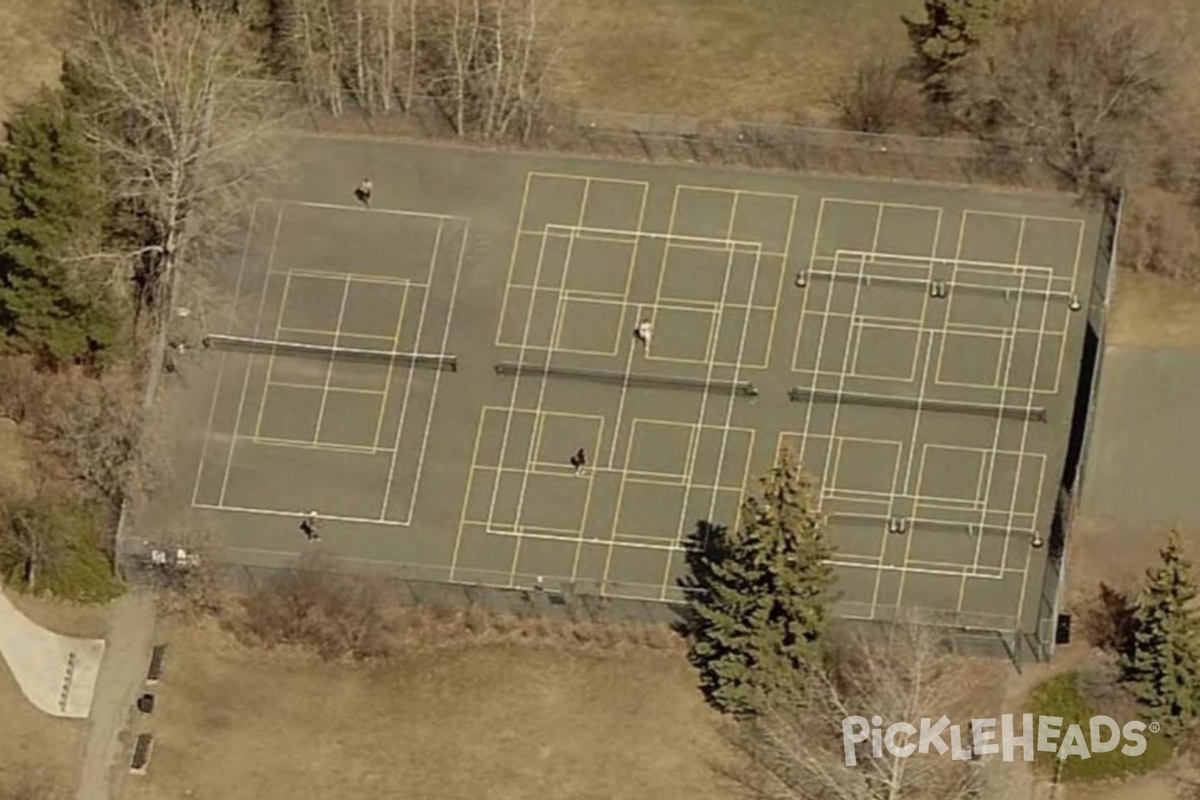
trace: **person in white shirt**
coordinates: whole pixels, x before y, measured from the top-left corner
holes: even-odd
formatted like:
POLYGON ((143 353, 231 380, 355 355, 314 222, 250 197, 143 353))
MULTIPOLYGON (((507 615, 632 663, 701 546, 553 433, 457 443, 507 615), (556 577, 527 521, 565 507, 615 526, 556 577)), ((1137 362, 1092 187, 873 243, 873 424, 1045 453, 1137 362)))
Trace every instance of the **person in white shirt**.
POLYGON ((368 178, 364 178, 355 191, 355 196, 365 207, 369 208, 373 189, 372 181, 368 178))
POLYGON ((649 318, 644 318, 637 327, 635 333, 636 338, 640 341, 643 347, 649 347, 653 331, 653 326, 649 318))

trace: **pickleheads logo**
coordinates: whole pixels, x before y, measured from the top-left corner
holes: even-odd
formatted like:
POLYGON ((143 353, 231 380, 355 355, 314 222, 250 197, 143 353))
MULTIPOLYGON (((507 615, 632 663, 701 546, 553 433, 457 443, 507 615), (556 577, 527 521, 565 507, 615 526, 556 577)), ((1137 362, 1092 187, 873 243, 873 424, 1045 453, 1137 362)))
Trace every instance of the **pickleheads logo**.
POLYGON ((1033 761, 1035 751, 1055 753, 1060 760, 1072 757, 1087 759, 1094 753, 1111 752, 1119 747, 1122 754, 1129 757, 1140 756, 1146 749, 1145 732, 1159 733, 1160 724, 1131 721, 1122 726, 1109 716, 1094 716, 1084 725, 1072 723, 1064 728, 1064 718, 1040 715, 1036 721, 1033 714, 1025 714, 1017 718, 1013 715, 971 720, 964 735, 963 725, 953 724, 945 715, 937 720, 923 719, 917 724, 897 722, 884 727, 882 717, 850 716, 842 721, 845 764, 852 767, 866 754, 867 748, 858 746, 870 742, 869 753, 871 758, 883 758, 885 752, 897 758, 932 752, 958 760, 966 760, 987 755, 1001 755, 1004 761, 1014 761, 1019 749, 1024 761, 1033 761), (1020 731, 1014 724, 1015 719, 1020 720, 1020 731))

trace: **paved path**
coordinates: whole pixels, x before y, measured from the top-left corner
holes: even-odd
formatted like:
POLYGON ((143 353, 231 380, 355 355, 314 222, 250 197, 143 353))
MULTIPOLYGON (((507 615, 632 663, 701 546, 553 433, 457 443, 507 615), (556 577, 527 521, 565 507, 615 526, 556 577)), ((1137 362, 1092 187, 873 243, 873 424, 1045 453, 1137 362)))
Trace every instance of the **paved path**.
POLYGON ((1200 350, 1110 347, 1106 350, 1080 509, 1084 514, 1151 525, 1200 523, 1200 491, 1197 487, 1200 465, 1200 350))
POLYGON ((25 696, 37 708, 52 716, 81 719, 88 717, 93 705, 93 691, 105 652, 105 640, 72 638, 53 633, 25 617, 0 590, 0 652, 25 696))
POLYGON ((129 752, 120 735, 128 725, 138 693, 143 687, 154 641, 155 603, 151 593, 131 588, 127 594, 114 603, 108 638, 107 653, 97 681, 81 775, 76 796, 76 800, 107 800, 116 795, 114 789, 126 771, 129 752))

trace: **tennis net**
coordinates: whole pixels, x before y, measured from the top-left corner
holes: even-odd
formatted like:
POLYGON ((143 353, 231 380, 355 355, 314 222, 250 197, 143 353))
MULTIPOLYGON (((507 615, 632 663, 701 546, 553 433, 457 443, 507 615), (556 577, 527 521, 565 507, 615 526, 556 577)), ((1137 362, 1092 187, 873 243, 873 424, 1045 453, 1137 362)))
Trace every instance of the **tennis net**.
POLYGON ((907 397, 827 390, 804 387, 796 387, 789 390, 790 400, 797 402, 840 402, 925 411, 936 411, 987 416, 998 416, 1026 421, 1047 422, 1046 407, 1036 406, 1029 407, 1006 404, 994 404, 907 397))
POLYGON ((500 362, 494 366, 497 374, 507 376, 533 375, 538 376, 571 378, 608 384, 649 388, 686 389, 749 397, 757 397, 758 388, 751 382, 655 375, 640 373, 628 373, 517 362, 500 362))
POLYGON ((440 354, 429 354, 306 344, 302 343, 215 334, 210 334, 203 339, 205 347, 220 350, 253 354, 308 357, 334 362, 378 363, 388 365, 396 364, 425 367, 442 370, 457 371, 457 360, 455 356, 440 354))

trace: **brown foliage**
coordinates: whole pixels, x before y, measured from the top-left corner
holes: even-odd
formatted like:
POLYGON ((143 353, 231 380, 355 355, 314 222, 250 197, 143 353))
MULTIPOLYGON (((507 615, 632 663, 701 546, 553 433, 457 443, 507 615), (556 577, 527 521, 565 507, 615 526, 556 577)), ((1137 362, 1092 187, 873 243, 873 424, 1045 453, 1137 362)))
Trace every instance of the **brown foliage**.
POLYGON ((1145 187, 1130 192, 1127 197, 1118 254, 1121 265, 1138 272, 1152 272, 1176 278, 1200 278, 1200 213, 1193 202, 1184 195, 1156 188, 1145 187))
POLYGON ((258 587, 233 608, 214 609, 245 642, 260 646, 296 645, 313 649, 324 658, 381 659, 404 651, 435 649, 485 643, 515 643, 538 646, 606 651, 632 648, 682 652, 683 640, 670 629, 652 626, 555 619, 536 614, 524 617, 490 611, 482 607, 414 606, 401 605, 398 594, 382 579, 334 572, 332 562, 318 554, 304 557, 296 569, 282 572, 258 587))
POLYGON ((1180 102, 1182 41, 1168 15, 1152 13, 1143 4, 1107 2, 1103 0, 1034 0, 1027 12, 981 44, 965 62, 960 113, 979 134, 1033 153, 1082 190, 1112 188, 1149 171, 1172 145, 1163 135, 1171 127, 1165 123, 1180 102))
POLYGON ((886 133, 893 130, 902 122, 906 109, 912 106, 913 89, 902 76, 903 66, 900 60, 883 50, 873 50, 856 59, 850 72, 835 85, 829 101, 837 110, 844 126, 851 130, 869 133, 886 133))
POLYGON ((0 358, 0 413, 21 424, 26 434, 36 443, 36 465, 42 480, 69 484, 82 499, 100 502, 114 510, 128 493, 148 488, 154 480, 163 477, 168 464, 152 423, 143 412, 136 378, 127 370, 113 369, 97 376, 73 367, 50 373, 39 371, 31 360, 22 357, 0 358))
POLYGON ((39 370, 33 358, 25 356, 0 357, 0 414, 18 423, 23 423, 32 417, 37 419, 46 407, 46 396, 52 376, 39 370))
POLYGON ((878 758, 869 756, 870 741, 860 745, 858 766, 846 769, 842 719, 853 716, 882 716, 884 728, 899 721, 919 725, 919 720, 959 713, 972 684, 946 650, 933 629, 922 625, 906 623, 869 630, 843 644, 835 672, 816 671, 801 688, 777 694, 763 712, 734 730, 732 739, 746 757, 745 769, 739 778, 752 797, 773 800, 823 800, 834 797, 844 800, 876 800, 881 797, 936 797, 945 800, 963 800, 981 796, 980 775, 965 762, 936 757, 921 757, 902 762, 889 752, 878 758))
POLYGON ((387 654, 386 631, 382 612, 383 594, 380 582, 351 577, 333 571, 330 564, 320 557, 305 557, 296 569, 283 572, 242 600, 244 615, 239 632, 245 637, 262 645, 296 644, 313 647, 325 658, 347 657, 360 659, 387 654))

